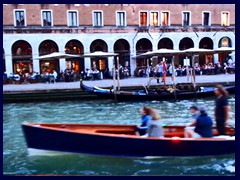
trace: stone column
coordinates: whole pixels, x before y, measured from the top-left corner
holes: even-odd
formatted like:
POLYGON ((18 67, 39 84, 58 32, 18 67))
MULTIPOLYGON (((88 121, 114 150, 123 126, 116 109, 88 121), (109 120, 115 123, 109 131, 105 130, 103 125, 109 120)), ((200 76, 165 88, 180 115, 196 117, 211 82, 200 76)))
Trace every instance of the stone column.
POLYGON ((108 57, 108 63, 109 71, 112 71, 113 66, 114 62, 112 61, 114 61, 114 57, 108 57))
MULTIPOLYGON (((176 65, 180 64, 179 59, 179 55, 178 55, 173 58, 174 60, 174 65, 176 65)), ((173 43, 174 47, 172 48, 175 50, 179 50, 179 42, 177 41, 173 43)), ((174 67, 175 69, 175 66, 174 67)))
MULTIPOLYGON (((214 56, 214 64, 219 63, 219 58, 218 53, 215 53, 214 56)), ((213 49, 217 49, 218 47, 218 41, 215 40, 217 39, 213 39, 214 44, 213 45, 213 49)))
POLYGON ((32 46, 32 51, 33 65, 33 71, 38 72, 40 75, 40 60, 34 58, 38 57, 39 54, 37 50, 37 47, 32 46))
POLYGON ((6 53, 5 57, 5 61, 6 71, 8 75, 11 73, 13 73, 13 67, 12 56, 11 52, 6 52, 5 50, 5 55, 6 53))
POLYGON ((136 68, 136 58, 133 58, 136 56, 136 52, 131 52, 130 57, 130 65, 131 69, 130 73, 131 71, 131 76, 134 76, 134 71, 136 68))
POLYGON ((65 70, 66 68, 66 59, 65 58, 61 58, 60 60, 59 58, 59 64, 60 70, 59 68, 60 72, 65 70))
POLYGON ((84 63, 85 69, 88 69, 86 68, 91 69, 91 62, 90 64, 91 58, 84 58, 84 63))

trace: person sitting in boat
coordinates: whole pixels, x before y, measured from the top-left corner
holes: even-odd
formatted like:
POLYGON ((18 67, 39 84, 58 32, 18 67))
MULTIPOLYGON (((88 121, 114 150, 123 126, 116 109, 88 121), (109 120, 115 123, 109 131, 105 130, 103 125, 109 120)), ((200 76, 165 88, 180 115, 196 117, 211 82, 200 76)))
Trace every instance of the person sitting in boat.
POLYGON ((142 125, 138 126, 137 125, 136 134, 141 136, 146 134, 147 128, 148 128, 147 124, 148 122, 151 118, 150 114, 151 110, 150 107, 147 107, 145 106, 140 109, 141 116, 142 114, 141 120, 141 124, 142 125))
POLYGON ((151 110, 150 114, 152 118, 148 121, 147 126, 148 126, 147 133, 148 137, 162 137, 164 136, 163 123, 161 119, 161 117, 158 113, 157 110, 151 108, 151 110))
POLYGON ((195 126, 194 130, 192 130, 190 129, 185 131, 185 137, 190 138, 196 138, 207 137, 211 137, 213 136, 213 132, 212 128, 213 122, 210 116, 208 116, 208 115, 205 108, 204 107, 200 107, 199 110, 200 114, 194 122, 189 125, 190 126, 195 126))
POLYGON ((190 107, 189 110, 189 111, 191 115, 191 120, 190 121, 192 122, 188 123, 187 122, 187 127, 185 127, 185 131, 190 130, 194 130, 195 127, 193 126, 189 126, 198 118, 199 114, 198 107, 194 105, 190 107))
POLYGON ((191 113, 191 117, 192 117, 191 123, 195 121, 198 117, 200 115, 198 109, 198 107, 194 105, 189 108, 189 112, 191 113))
POLYGON ((141 137, 164 137, 163 123, 161 119, 161 117, 157 112, 155 109, 149 108, 149 113, 151 117, 152 118, 148 121, 147 126, 147 133, 141 137))

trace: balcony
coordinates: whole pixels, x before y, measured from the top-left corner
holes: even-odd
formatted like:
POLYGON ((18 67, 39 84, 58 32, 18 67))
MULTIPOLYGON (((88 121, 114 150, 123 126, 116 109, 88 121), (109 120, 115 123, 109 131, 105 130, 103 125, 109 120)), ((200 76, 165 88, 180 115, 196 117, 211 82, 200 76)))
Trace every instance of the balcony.
POLYGON ((132 33, 136 32, 145 33, 149 33, 170 32, 212 32, 221 31, 226 32, 230 31, 235 32, 235 26, 231 26, 225 27, 227 26, 214 25, 210 26, 194 25, 186 27, 184 27, 181 25, 173 25, 169 26, 125 26, 127 27, 121 26, 122 27, 114 26, 100 26, 102 27, 84 26, 73 27, 63 26, 54 26, 50 27, 34 26, 23 26, 19 27, 9 26, 3 26, 3 33, 5 34, 26 33, 35 33, 33 34, 42 33, 51 33, 55 34, 68 33, 88 33, 86 34, 93 33, 132 33))

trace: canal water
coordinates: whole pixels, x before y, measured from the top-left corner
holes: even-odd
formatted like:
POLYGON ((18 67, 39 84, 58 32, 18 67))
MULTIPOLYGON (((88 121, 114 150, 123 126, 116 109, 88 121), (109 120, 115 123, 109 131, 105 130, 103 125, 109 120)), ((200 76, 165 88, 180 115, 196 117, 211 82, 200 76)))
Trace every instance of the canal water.
MULTIPOLYGON (((140 124, 140 117, 139 108, 146 105, 157 109, 161 115, 165 124, 172 125, 184 125, 190 121, 190 115, 188 109, 191 105, 204 106, 206 107, 210 116, 213 116, 214 102, 214 98, 209 98, 205 99, 200 99, 195 102, 190 100, 186 100, 177 102, 162 101, 140 102, 124 102, 115 104, 114 102, 107 100, 83 101, 47 102, 43 103, 15 103, 3 105, 3 174, 7 175, 15 174, 19 175, 33 174, 79 175, 141 175, 145 176, 152 175, 166 176, 187 175, 235 175, 235 155, 216 156, 206 157, 165 157, 152 159, 140 158, 132 158, 114 157, 64 153, 37 153, 32 151, 28 151, 21 127, 21 123, 39 122, 62 123, 93 123, 116 124, 140 124)), ((231 111, 230 125, 235 126, 235 96, 231 96, 229 100, 231 111)))

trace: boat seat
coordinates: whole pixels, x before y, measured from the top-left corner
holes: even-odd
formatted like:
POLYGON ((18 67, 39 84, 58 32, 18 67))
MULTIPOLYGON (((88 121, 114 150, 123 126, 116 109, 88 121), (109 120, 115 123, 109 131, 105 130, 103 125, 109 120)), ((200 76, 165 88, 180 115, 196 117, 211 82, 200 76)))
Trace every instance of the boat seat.
POLYGON ((164 137, 184 137, 184 133, 182 132, 164 132, 164 137))
POLYGON ((130 135, 135 134, 134 131, 130 130, 122 130, 116 129, 118 130, 98 130, 94 132, 99 133, 115 134, 125 134, 130 135))

